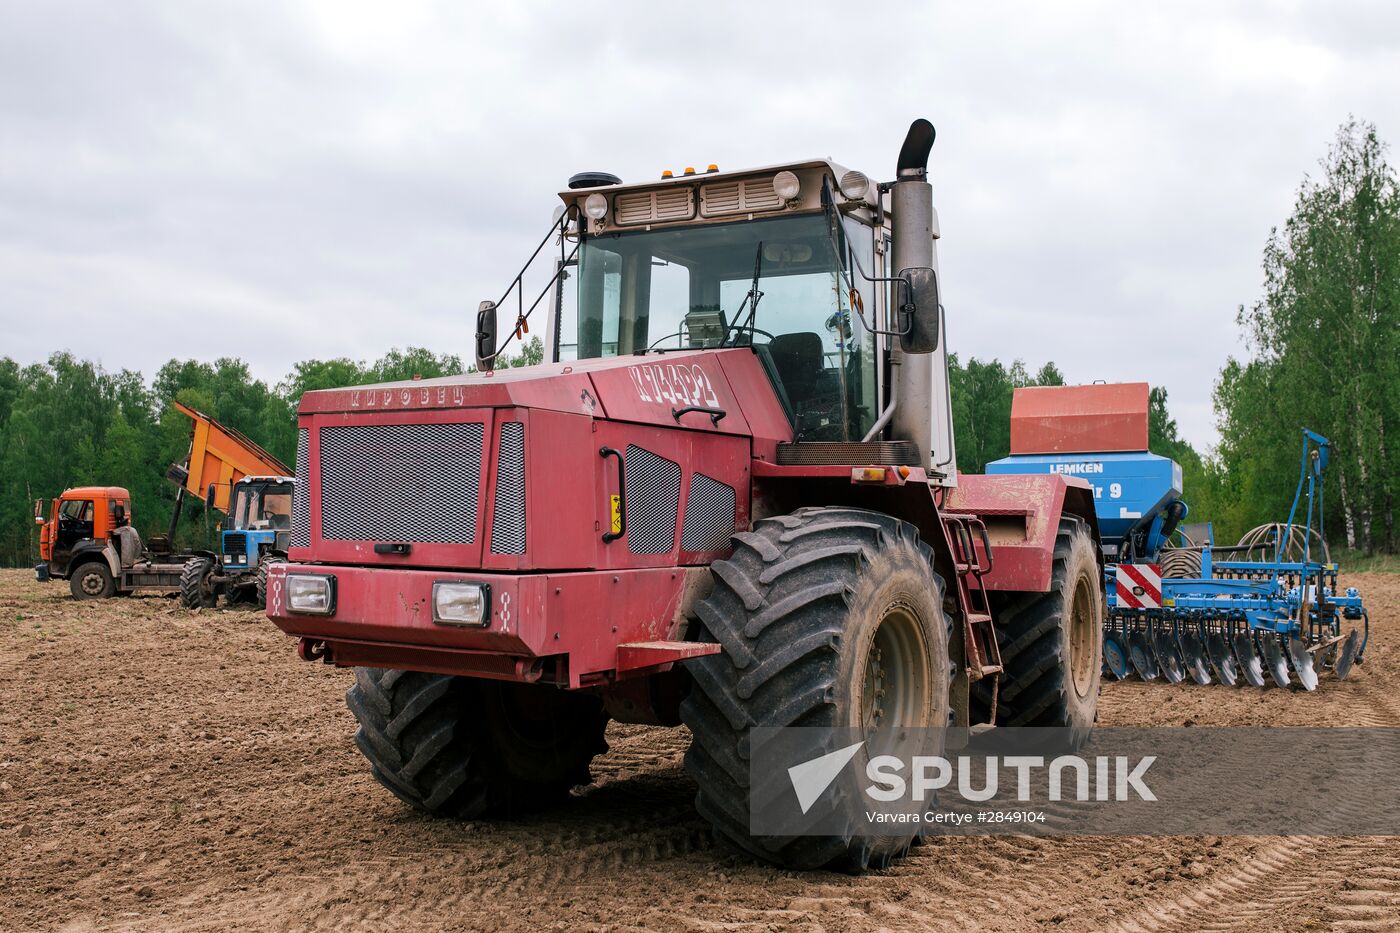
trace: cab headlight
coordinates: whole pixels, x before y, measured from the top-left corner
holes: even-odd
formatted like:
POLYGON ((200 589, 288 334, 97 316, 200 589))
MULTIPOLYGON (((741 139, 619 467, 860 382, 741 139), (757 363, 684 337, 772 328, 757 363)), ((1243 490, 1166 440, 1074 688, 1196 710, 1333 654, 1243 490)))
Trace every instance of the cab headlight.
POLYGON ((606 215, 608 206, 606 197, 603 194, 595 192, 587 196, 584 201, 584 213, 590 218, 594 220, 602 220, 606 215))
POLYGON ((335 578, 330 576, 316 575, 288 574, 286 578, 287 598, 288 609, 292 612, 307 614, 330 615, 335 612, 335 578))
POLYGON ((796 198, 800 191, 800 182, 796 174, 785 169, 775 175, 772 183, 774 192, 782 201, 790 201, 796 198))
POLYGON ((488 584, 453 582, 436 582, 433 586, 433 613, 434 621, 441 624, 482 627, 489 623, 490 591, 488 584))

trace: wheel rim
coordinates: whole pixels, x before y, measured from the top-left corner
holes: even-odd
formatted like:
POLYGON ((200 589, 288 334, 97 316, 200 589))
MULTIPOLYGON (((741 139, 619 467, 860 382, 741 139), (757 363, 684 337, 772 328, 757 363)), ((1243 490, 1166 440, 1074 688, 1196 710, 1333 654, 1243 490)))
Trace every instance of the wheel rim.
POLYGON ((922 627, 912 609, 900 603, 888 608, 876 629, 866 656, 860 712, 862 726, 868 731, 900 727, 925 725, 931 704, 928 692, 929 675, 927 650, 922 627))
POLYGON ((1083 697, 1088 695, 1092 687, 1095 669, 1094 646, 1097 641, 1095 603, 1091 583, 1082 575, 1077 582, 1070 608, 1070 668, 1073 685, 1078 696, 1083 697))
POLYGON ((94 571, 89 571, 83 575, 79 585, 86 596, 97 596, 101 594, 104 588, 104 582, 101 575, 94 571))

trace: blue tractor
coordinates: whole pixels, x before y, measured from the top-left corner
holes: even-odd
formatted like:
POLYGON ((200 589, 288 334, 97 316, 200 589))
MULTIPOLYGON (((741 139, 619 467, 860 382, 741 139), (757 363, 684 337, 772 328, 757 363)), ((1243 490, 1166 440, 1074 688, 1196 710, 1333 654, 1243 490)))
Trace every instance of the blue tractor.
POLYGON ((265 607, 267 570, 270 564, 285 560, 290 540, 294 478, 289 476, 244 476, 232 485, 226 524, 220 535, 220 553, 202 555, 186 562, 181 582, 181 602, 188 608, 214 606, 220 594, 230 602, 252 602, 265 607))

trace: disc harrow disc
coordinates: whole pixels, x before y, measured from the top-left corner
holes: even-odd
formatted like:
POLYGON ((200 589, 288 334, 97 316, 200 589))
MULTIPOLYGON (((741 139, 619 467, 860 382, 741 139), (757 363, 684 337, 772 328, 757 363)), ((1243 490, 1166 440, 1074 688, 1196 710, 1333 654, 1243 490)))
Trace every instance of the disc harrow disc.
POLYGON ((1128 635, 1129 645, 1129 656, 1133 666, 1141 678, 1145 681, 1152 681, 1160 676, 1160 671, 1145 633, 1140 631, 1133 631, 1128 635))
POLYGON ((1249 632, 1242 632, 1235 635, 1234 640, 1234 654, 1240 665, 1240 673, 1250 685, 1261 688, 1265 686, 1265 679, 1263 663, 1256 650, 1252 636, 1249 632))
POLYGON ((1171 683, 1181 683, 1185 678, 1184 664, 1175 640, 1169 632, 1159 632, 1153 640, 1153 647, 1164 678, 1171 683))
POLYGON ((1212 632, 1207 636, 1206 643, 1207 655, 1217 675, 1222 683, 1228 686, 1237 686, 1240 679, 1239 669, 1225 636, 1219 632, 1212 632))
POLYGON ((1179 637, 1178 646, 1188 674, 1200 685, 1209 685, 1212 681, 1204 644, 1196 634, 1183 632, 1179 637))
POLYGON ((1353 628, 1342 645, 1337 657, 1334 671, 1338 679, 1345 679, 1349 674, 1356 659, 1360 641, 1359 631, 1353 628))
POLYGON ((1278 636, 1271 633, 1260 634, 1260 642, 1270 675, 1278 686, 1286 688, 1290 685, 1290 680, 1288 662, 1278 636))
POLYGON ((1126 679, 1132 672, 1133 668, 1128 656, 1128 652, 1121 643, 1118 635, 1109 635, 1104 638, 1103 653, 1105 666, 1111 675, 1119 680, 1126 679))
POLYGON ((1313 658, 1306 644, 1297 636, 1288 638, 1287 645, 1288 658, 1292 663, 1293 670, 1305 690, 1312 691, 1316 689, 1318 684, 1318 675, 1314 667, 1313 658))

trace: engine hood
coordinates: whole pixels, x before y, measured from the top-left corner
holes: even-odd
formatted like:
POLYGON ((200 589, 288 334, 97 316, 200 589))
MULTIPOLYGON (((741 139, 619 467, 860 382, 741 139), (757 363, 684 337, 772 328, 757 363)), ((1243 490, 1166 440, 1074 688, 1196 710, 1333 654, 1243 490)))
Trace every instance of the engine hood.
POLYGON ((451 410, 459 408, 528 408, 562 412, 609 420, 639 422, 732 434, 788 439, 791 430, 757 358, 747 347, 723 350, 698 350, 539 365, 426 379, 313 391, 302 396, 299 416, 451 410), (683 412, 688 407, 706 411, 683 412))

